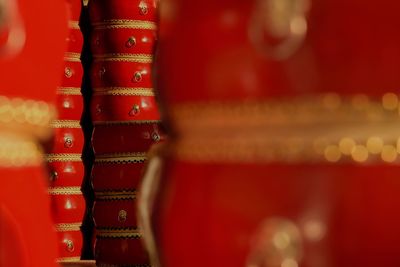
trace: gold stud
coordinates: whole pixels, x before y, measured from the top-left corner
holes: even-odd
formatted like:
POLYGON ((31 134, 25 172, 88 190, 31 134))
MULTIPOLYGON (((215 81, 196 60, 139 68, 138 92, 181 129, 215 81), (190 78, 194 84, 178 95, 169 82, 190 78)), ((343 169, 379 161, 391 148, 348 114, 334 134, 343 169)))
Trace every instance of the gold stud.
POLYGON ((161 136, 156 132, 153 132, 152 135, 152 140, 155 142, 159 142, 161 140, 161 136))
POLYGON ((72 69, 68 67, 66 67, 64 71, 65 77, 70 78, 72 77, 73 73, 72 69))
POLYGON ((66 243, 66 247, 67 251, 72 252, 74 251, 74 244, 72 240, 66 240, 65 243, 66 243))
POLYGON ((127 212, 124 210, 120 210, 118 214, 118 221, 121 222, 125 222, 127 219, 127 212))
POLYGON ((135 45, 136 45, 136 40, 134 36, 130 36, 132 37, 129 37, 125 45, 129 48, 135 45))
POLYGON ((64 147, 69 148, 71 148, 73 146, 73 142, 72 138, 68 137, 65 137, 64 142, 64 147))
POLYGON ((141 15, 147 15, 148 13, 148 7, 146 3, 142 2, 139 4, 139 11, 141 15))
POLYGON ((50 181, 54 182, 55 181, 58 179, 58 173, 56 171, 52 171, 50 175, 50 181))
POLYGON ((142 73, 138 71, 139 72, 135 72, 134 75, 133 80, 136 82, 141 82, 142 80, 142 73))
POLYGON ((129 113, 129 116, 135 116, 139 114, 140 112, 140 106, 136 104, 134 105, 133 106, 129 113))

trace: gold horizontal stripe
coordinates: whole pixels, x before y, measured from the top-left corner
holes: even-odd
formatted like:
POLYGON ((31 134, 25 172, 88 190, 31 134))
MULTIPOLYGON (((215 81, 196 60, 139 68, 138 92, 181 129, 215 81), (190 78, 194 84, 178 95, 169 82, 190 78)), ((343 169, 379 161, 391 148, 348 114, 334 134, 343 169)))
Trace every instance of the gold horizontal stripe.
POLYGON ((138 239, 142 238, 142 234, 137 230, 99 230, 97 231, 96 232, 96 237, 101 238, 133 238, 138 239))
POLYGON ((97 125, 101 126, 102 125, 108 126, 117 125, 135 125, 146 124, 159 123, 162 121, 160 120, 137 120, 133 121, 134 120, 130 121, 95 121, 92 123, 96 126, 97 125))
POLYGON ((69 161, 78 162, 82 161, 82 155, 80 154, 46 154, 45 156, 45 160, 48 162, 65 162, 69 161))
POLYGON ((51 195, 82 195, 82 192, 80 187, 51 187, 49 188, 48 189, 48 193, 51 195))
POLYGON ((117 29, 121 28, 132 29, 144 29, 153 30, 157 29, 157 27, 156 23, 150 21, 130 20, 106 20, 106 21, 98 23, 93 23, 92 25, 95 30, 110 29, 117 29))
POLYGON ((113 53, 113 54, 93 55, 94 61, 109 61, 126 62, 147 63, 152 63, 153 61, 153 55, 145 54, 130 54, 113 53))
POLYGON ((81 53, 78 53, 66 52, 64 56, 64 60, 66 61, 73 62, 79 62, 81 61, 80 57, 81 59, 81 53))
POLYGON ((132 193, 124 192, 112 192, 114 193, 109 192, 103 193, 95 192, 95 199, 99 201, 100 200, 132 200, 136 199, 136 192, 130 192, 132 193))
POLYGON ((62 258, 57 258, 57 262, 60 263, 73 263, 78 262, 76 263, 80 262, 80 257, 64 257, 62 258))
POLYGON ((68 21, 68 27, 71 29, 78 29, 78 30, 80 29, 79 22, 80 21, 68 21))
POLYGON ((78 120, 55 120, 50 123, 51 128, 81 128, 80 121, 78 120))
POLYGON ((77 87, 61 87, 57 88, 57 94, 60 95, 82 95, 81 90, 81 88, 77 87))
POLYGON ((114 87, 108 87, 106 88, 94 88, 93 91, 93 95, 103 95, 132 96, 154 96, 155 94, 152 88, 134 88, 114 87))
POLYGON ((124 162, 145 161, 147 158, 145 153, 131 153, 127 154, 115 154, 103 155, 99 155, 95 157, 95 164, 104 163, 113 163, 124 162))
POLYGON ((59 232, 76 231, 80 231, 80 230, 82 223, 80 222, 78 223, 71 223, 59 224, 55 224, 56 231, 59 232))

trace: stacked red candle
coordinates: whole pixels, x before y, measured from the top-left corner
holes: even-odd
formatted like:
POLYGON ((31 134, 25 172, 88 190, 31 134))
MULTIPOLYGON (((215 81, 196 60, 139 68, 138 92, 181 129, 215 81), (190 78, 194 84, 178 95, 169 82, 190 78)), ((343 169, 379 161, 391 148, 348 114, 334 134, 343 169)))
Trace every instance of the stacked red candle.
POLYGON ((79 22, 82 4, 81 0, 68 0, 66 2, 69 13, 68 22, 69 29, 67 39, 66 37, 67 49, 64 58, 64 71, 61 84, 57 91, 56 107, 58 112, 58 116, 57 120, 52 121, 51 125, 54 130, 54 140, 52 149, 46 157, 50 171, 50 178, 49 193, 51 196, 53 216, 56 230, 58 234, 59 254, 59 261, 62 262, 80 261, 83 242, 81 228, 83 218, 85 210, 85 201, 81 191, 82 180, 84 176, 84 167, 81 158, 84 142, 84 138, 80 123, 83 110, 83 99, 81 93, 81 88, 83 73, 83 68, 80 60, 83 43, 83 37, 79 26, 79 22))
POLYGON ((143 266, 148 264, 148 256, 142 246, 141 233, 136 220, 136 196, 147 151, 153 143, 159 142, 163 138, 160 126, 160 117, 157 107, 151 78, 152 72, 153 52, 156 40, 156 4, 154 0, 114 1, 92 0, 89 4, 90 21, 92 29, 90 43, 93 60, 90 77, 93 90, 91 105, 91 114, 94 126, 92 144, 95 154, 95 161, 92 171, 92 181, 95 194, 95 202, 93 210, 93 215, 96 228, 95 258, 99 266, 125 266, 138 265, 143 266))

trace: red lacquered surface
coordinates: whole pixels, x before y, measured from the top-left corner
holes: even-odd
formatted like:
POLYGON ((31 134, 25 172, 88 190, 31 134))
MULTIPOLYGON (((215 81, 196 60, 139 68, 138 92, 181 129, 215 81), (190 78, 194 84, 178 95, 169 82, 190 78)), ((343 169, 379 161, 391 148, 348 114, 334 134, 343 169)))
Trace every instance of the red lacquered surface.
POLYGON ((52 207, 52 213, 55 223, 74 223, 82 221, 84 215, 85 209, 85 201, 82 194, 61 194, 57 195, 51 195, 52 207))
POLYGON ((84 137, 81 128, 57 128, 53 130, 55 134, 53 144, 53 148, 52 152, 55 153, 76 153, 78 154, 82 152, 84 141, 84 137))
POLYGON ((75 62, 69 61, 65 61, 64 70, 64 71, 59 73, 64 73, 64 75, 62 75, 62 80, 61 85, 64 87, 81 87, 83 74, 83 69, 82 65, 80 61, 73 61, 75 62))
POLYGON ((151 73, 152 68, 150 63, 125 62, 107 61, 97 61, 95 60, 92 65, 91 70, 90 77, 92 84, 93 88, 114 87, 129 87, 148 88, 152 88, 151 73))
POLYGON ((105 20, 120 19, 139 20, 156 21, 156 0, 123 0, 118 2, 109 1, 95 0, 89 2, 90 18, 92 22, 101 22, 105 20))
POLYGON ((94 55, 98 54, 117 53, 147 54, 152 54, 154 49, 156 34, 155 30, 147 29, 132 29, 128 28, 114 29, 98 29, 94 28, 91 39, 91 50, 94 55))
POLYGON ((99 200, 95 201, 93 209, 93 217, 95 224, 97 228, 116 228, 137 227, 136 210, 136 200, 132 199, 126 200, 117 200, 103 201, 99 200))
POLYGON ((60 258, 79 257, 81 256, 82 246, 83 246, 82 233, 79 231, 69 231, 65 232, 57 232, 59 244, 60 258))
POLYGON ((95 248, 95 253, 98 263, 106 264, 121 265, 125 265, 129 264, 134 265, 148 266, 148 257, 146 252, 142 246, 142 240, 138 239, 130 239, 108 238, 97 238, 95 248))
POLYGON ((95 125, 92 136, 92 145, 96 154, 125 153, 134 151, 137 152, 147 152, 152 145, 165 140, 165 133, 160 124, 161 123, 137 123, 129 125, 114 125, 110 126, 104 125, 95 125))
POLYGON ((56 103, 58 114, 58 119, 63 120, 78 120, 82 117, 83 107, 83 99, 81 95, 61 95, 60 93, 57 97, 56 103))
POLYGON ((64 161, 66 162, 52 162, 48 163, 50 174, 50 187, 64 187, 79 186, 82 184, 82 180, 84 176, 84 167, 82 162, 64 161))
POLYGON ((94 164, 92 171, 92 182, 93 188, 97 191, 105 191, 109 190, 116 191, 132 190, 137 189, 141 180, 144 166, 144 162, 139 163, 123 164, 94 164))
POLYGON ((66 40, 67 40, 67 46, 68 44, 67 51, 70 52, 77 53, 81 53, 83 44, 83 37, 82 33, 79 28, 75 28, 77 26, 78 21, 74 21, 76 22, 71 22, 74 28, 71 28, 69 30, 68 36, 66 40))
POLYGON ((154 96, 92 96, 91 108, 92 120, 94 123, 99 122, 126 121, 156 121, 160 119, 160 115, 157 106, 156 101, 154 96))
POLYGON ((78 21, 80 20, 82 1, 80 0, 66 0, 66 2, 68 10, 69 20, 72 21, 78 21))

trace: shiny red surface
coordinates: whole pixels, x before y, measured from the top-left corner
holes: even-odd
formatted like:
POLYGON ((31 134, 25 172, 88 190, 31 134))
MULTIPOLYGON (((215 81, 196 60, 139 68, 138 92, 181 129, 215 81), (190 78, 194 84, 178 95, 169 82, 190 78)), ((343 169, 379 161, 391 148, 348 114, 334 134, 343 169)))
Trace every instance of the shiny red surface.
POLYGON ((148 262, 148 257, 146 252, 143 248, 142 244, 142 240, 138 239, 134 239, 102 238, 97 238, 95 245, 95 256, 97 260, 97 263, 109 264, 124 265, 130 264, 135 265, 140 265, 147 266, 148 262))
POLYGON ((145 162, 141 163, 121 164, 95 164, 92 169, 92 173, 91 176, 93 188, 96 191, 105 191, 110 190, 114 191, 133 190, 137 189, 142 178, 143 171, 145 162))
POLYGON ((49 186, 52 187, 62 187, 81 186, 84 175, 84 167, 82 162, 75 162, 67 161, 65 162, 52 162, 47 164, 50 174, 51 179, 49 186), (53 173, 56 172, 56 175, 53 173))
POLYGON ((56 103, 58 115, 57 118, 60 120, 80 120, 82 116, 83 108, 83 97, 80 95, 57 95, 56 103))
POLYGON ((53 219, 55 223, 74 223, 82 221, 84 214, 86 206, 85 205, 85 201, 82 195, 52 195, 51 198, 52 211, 53 219))
POLYGON ((159 123, 136 123, 138 124, 124 125, 114 125, 110 126, 102 125, 95 125, 92 136, 92 145, 93 149, 96 154, 104 154, 138 152, 146 153, 152 145, 165 140, 165 132, 159 123))
POLYGON ((79 21, 80 20, 82 1, 80 0, 68 0, 64 1, 66 2, 68 12, 68 16, 69 20, 75 21, 79 21))
POLYGON ((62 76, 62 80, 61 85, 63 87, 76 87, 80 88, 82 83, 83 73, 83 69, 82 65, 80 61, 75 62, 71 62, 65 61, 64 67, 63 71, 58 72, 63 75, 62 76), (70 69, 72 75, 68 76, 66 74, 66 68, 70 69))
POLYGON ((147 121, 160 120, 160 115, 158 110, 156 101, 154 96, 93 96, 91 103, 91 113, 93 122, 98 122, 127 121, 140 121, 142 120, 147 121), (137 109, 136 111, 135 106, 137 109))
POLYGON ((129 29, 124 28, 120 29, 98 29, 94 28, 92 32, 91 39, 91 51, 94 55, 98 54, 117 53, 147 54, 152 54, 154 49, 156 34, 156 30, 134 29, 129 29), (136 42, 130 44, 129 40, 132 36, 136 42))
POLYGON ((98 200, 94 202, 93 211, 93 217, 96 228, 116 228, 137 227, 136 210, 136 200, 116 200, 104 201, 98 200), (122 210, 126 211, 127 215, 126 220, 123 221, 119 220, 119 212, 122 210))
POLYGON ((84 142, 84 138, 83 134, 82 129, 78 128, 58 128, 54 129, 54 136, 52 153, 60 154, 65 153, 78 153, 76 154, 82 153, 84 142))
POLYGON ((156 19, 156 0, 121 0, 117 2, 113 1, 91 0, 89 2, 89 6, 90 18, 92 22, 101 22, 105 20, 118 19, 140 20, 155 21, 156 19), (147 6, 147 13, 141 12, 140 6, 147 6))
POLYGON ((151 71, 151 64, 147 63, 125 62, 109 62, 94 61, 91 67, 90 76, 91 81, 93 88, 112 87, 131 87, 148 88, 152 88, 151 71), (135 73, 141 73, 141 79, 139 80, 135 79, 135 73))
POLYGON ((59 245, 60 257, 61 258, 66 257, 64 258, 71 257, 80 257, 83 245, 82 233, 79 231, 70 231, 68 232, 59 232, 57 233, 59 245), (68 241, 72 241, 73 243, 73 248, 68 248, 66 242, 68 241))
POLYGON ((81 53, 83 45, 83 36, 81 31, 79 30, 81 29, 69 29, 69 31, 67 39, 66 38, 67 44, 68 46, 66 51, 76 53, 81 53))
POLYGON ((0 214, 1 221, 0 228, 0 240, 2 255, 0 258, 0 265, 3 266, 39 267, 48 266, 56 267, 55 260, 57 255, 56 236, 50 215, 50 207, 49 198, 46 191, 47 186, 44 172, 41 167, 32 167, 28 168, 0 168, 0 176, 2 177, 0 189, 0 204, 1 202, 0 214), (23 264, 21 265, 11 265, 13 264, 23 264))

